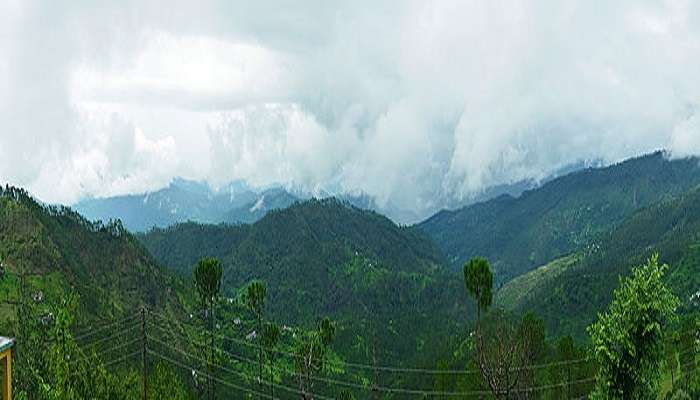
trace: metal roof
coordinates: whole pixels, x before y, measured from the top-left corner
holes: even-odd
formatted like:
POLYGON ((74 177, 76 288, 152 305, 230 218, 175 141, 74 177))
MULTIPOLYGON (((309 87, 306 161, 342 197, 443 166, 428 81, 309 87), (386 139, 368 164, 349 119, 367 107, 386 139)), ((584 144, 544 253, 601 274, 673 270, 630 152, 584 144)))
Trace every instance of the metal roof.
POLYGON ((10 348, 14 345, 15 341, 13 338, 9 338, 0 336, 0 352, 2 352, 10 348))

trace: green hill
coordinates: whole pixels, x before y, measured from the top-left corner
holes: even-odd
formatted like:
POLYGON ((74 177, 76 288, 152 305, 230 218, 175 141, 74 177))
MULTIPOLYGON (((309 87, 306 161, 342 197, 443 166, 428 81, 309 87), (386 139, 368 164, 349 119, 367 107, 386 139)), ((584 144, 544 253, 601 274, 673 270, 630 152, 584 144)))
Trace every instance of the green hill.
POLYGON ((280 323, 293 324, 308 324, 320 315, 328 315, 340 322, 342 328, 337 348, 345 358, 367 361, 368 346, 374 341, 384 363, 397 362, 415 365, 427 360, 434 361, 434 354, 448 349, 449 338, 462 332, 467 317, 466 302, 461 276, 445 272, 440 251, 423 233, 412 228, 400 227, 379 214, 359 209, 347 203, 332 198, 298 203, 286 209, 273 211, 252 225, 231 226, 225 225, 211 226, 188 223, 165 229, 157 229, 138 237, 159 261, 187 275, 195 262, 203 256, 219 257, 224 262, 224 292, 232 297, 238 288, 254 278, 264 280, 268 287, 269 315, 280 323))
POLYGON ((599 235, 609 231, 638 209, 658 202, 675 198, 700 183, 700 169, 697 158, 668 160, 663 153, 658 152, 603 168, 590 168, 559 177, 535 189, 526 191, 518 197, 503 196, 454 211, 442 211, 417 226, 424 231, 439 245, 453 267, 458 267, 473 256, 484 256, 491 260, 495 271, 497 283, 502 283, 555 259, 587 246, 599 235))
POLYGON ((623 221, 609 233, 601 234, 586 249, 532 271, 507 283, 497 294, 497 303, 516 312, 532 310, 544 317, 550 332, 559 334, 570 333, 581 338, 585 333, 585 327, 594 320, 596 315, 610 300, 619 276, 628 274, 631 267, 640 264, 654 252, 660 252, 661 260, 672 267, 667 277, 670 285, 683 302, 682 310, 691 307, 691 297, 700 291, 700 188, 695 188, 675 199, 660 202, 641 209, 623 221))
POLYGON ((0 326, 5 334, 8 330, 8 324, 13 317, 14 302, 27 300, 17 298, 20 283, 24 282, 39 301, 55 301, 71 291, 80 295, 80 303, 77 318, 78 323, 118 317, 138 309, 142 304, 160 310, 170 306, 178 307, 173 295, 180 287, 180 281, 158 265, 136 238, 123 228, 119 221, 106 224, 89 222, 69 208, 45 206, 37 202, 21 189, 8 187, 0 190, 0 261, 3 266, 3 277, 0 281, 0 326))

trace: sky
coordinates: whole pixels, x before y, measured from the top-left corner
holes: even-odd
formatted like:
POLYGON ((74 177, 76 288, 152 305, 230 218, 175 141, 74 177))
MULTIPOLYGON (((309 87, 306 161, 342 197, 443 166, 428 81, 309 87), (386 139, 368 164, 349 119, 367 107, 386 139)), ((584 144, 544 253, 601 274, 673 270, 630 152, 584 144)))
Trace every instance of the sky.
POLYGON ((152 191, 167 185, 175 176, 206 181, 215 187, 237 179, 259 186, 285 184, 314 193, 364 193, 401 208, 419 211, 437 208, 454 199, 469 199, 487 187, 527 179, 541 180, 562 167, 581 160, 602 160, 607 163, 663 148, 674 158, 700 154, 700 3, 691 1, 398 1, 230 1, 70 1, 0 0, 0 181, 24 187, 46 202, 72 204, 80 199, 152 191))

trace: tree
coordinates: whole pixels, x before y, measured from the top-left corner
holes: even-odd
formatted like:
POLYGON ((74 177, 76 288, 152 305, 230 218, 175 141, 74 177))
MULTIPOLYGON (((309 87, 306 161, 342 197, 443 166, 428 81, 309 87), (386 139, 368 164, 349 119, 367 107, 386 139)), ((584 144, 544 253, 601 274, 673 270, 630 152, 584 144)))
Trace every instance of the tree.
POLYGON ((149 398, 154 399, 161 399, 184 400, 188 400, 188 394, 185 386, 176 373, 169 366, 162 362, 157 362, 152 372, 148 377, 149 381, 148 387, 149 393, 149 398))
MULTIPOLYGON (((434 389, 436 392, 445 393, 450 390, 450 381, 451 375, 447 373, 441 371, 447 371, 449 367, 448 360, 442 358, 437 361, 437 370, 442 372, 434 375, 434 389)), ((444 394, 439 396, 436 396, 436 398, 443 399, 447 398, 444 394)))
POLYGON ((302 398, 306 400, 313 399, 314 376, 320 373, 324 370, 328 348, 335 336, 336 327, 334 322, 327 318, 323 318, 319 323, 315 330, 304 332, 297 334, 297 340, 294 351, 295 355, 295 370, 302 398))
MULTIPOLYGON (((248 285, 245 298, 245 302, 247 306, 254 314, 256 318, 256 330, 257 336, 261 336, 262 334, 263 314, 266 295, 266 288, 263 282, 255 280, 248 285)), ((263 346, 258 346, 259 366, 258 382, 260 387, 260 391, 262 394, 262 379, 263 357, 263 346)))
POLYGON ((683 381, 683 387, 686 392, 690 391, 690 387, 692 374, 696 371, 696 356, 698 353, 697 341, 700 330, 697 320, 697 315, 691 314, 683 319, 678 337, 679 343, 679 359, 683 381))
POLYGON ((485 311, 491 306, 492 300, 493 277, 489 263, 485 258, 479 257, 475 257, 465 264, 463 269, 464 275, 464 279, 467 292, 476 300, 477 322, 477 331, 479 328, 481 311, 485 311))
POLYGON ((200 260, 194 269, 194 276, 195 286, 205 312, 209 321, 210 343, 209 372, 209 399, 214 399, 214 386, 212 378, 213 370, 212 366, 214 361, 214 311, 215 305, 218 300, 221 284, 221 279, 223 271, 222 267, 218 259, 205 257, 200 260))
POLYGON ((588 328, 592 343, 592 355, 598 363, 599 367, 596 377, 596 383, 591 399, 655 399, 658 389, 664 346, 664 331, 668 324, 675 316, 675 311, 679 304, 679 300, 663 282, 664 273, 669 269, 667 265, 659 265, 657 253, 649 259, 646 264, 633 269, 631 276, 621 279, 620 286, 614 291, 613 298, 607 311, 598 315, 598 320, 588 328))
POLYGON ((675 386, 675 373, 678 367, 678 347, 680 340, 678 332, 669 332, 669 334, 665 337, 664 346, 665 359, 666 369, 670 372, 671 376, 671 387, 675 386))
POLYGON ((517 331, 517 339, 520 343, 519 346, 524 353, 520 356, 523 363, 519 372, 520 379, 518 385, 520 389, 518 393, 520 398, 528 399, 532 397, 533 393, 525 389, 529 387, 535 386, 535 370, 527 367, 534 365, 536 362, 542 360, 546 351, 545 332, 544 321, 531 312, 527 312, 522 318, 517 331))
POLYGON ((554 348, 555 356, 554 362, 549 368, 550 375, 554 384, 563 385, 556 387, 556 391, 564 392, 568 395, 565 397, 569 399, 573 398, 572 391, 572 366, 571 361, 575 359, 576 353, 575 345, 572 337, 567 335, 558 339, 554 348))
POLYGON ((486 333, 482 324, 481 312, 488 310, 492 303, 493 277, 489 263, 485 258, 477 257, 471 259, 463 268, 466 291, 474 298, 476 305, 476 318, 475 347, 476 363, 486 384, 497 399, 509 398, 521 380, 530 352, 531 333, 528 329, 516 329, 500 310, 490 315, 486 333))
POLYGON ((279 326, 273 323, 266 323, 263 328, 262 332, 261 341, 266 353, 269 362, 270 376, 270 390, 271 398, 274 398, 274 362, 276 353, 275 348, 279 340, 281 332, 279 326))
POLYGON ((30 320, 19 319, 18 323, 23 324, 35 335, 41 336, 42 343, 31 342, 37 348, 30 352, 23 352, 18 364, 18 384, 15 396, 18 399, 54 400, 59 399, 75 400, 80 399, 120 399, 136 398, 137 376, 133 370, 122 376, 117 376, 108 372, 100 359, 111 353, 98 354, 95 348, 87 350, 85 345, 82 349, 75 340, 70 330, 78 303, 77 295, 69 294, 55 304, 47 305, 51 319, 31 319, 42 322, 35 324, 30 320))

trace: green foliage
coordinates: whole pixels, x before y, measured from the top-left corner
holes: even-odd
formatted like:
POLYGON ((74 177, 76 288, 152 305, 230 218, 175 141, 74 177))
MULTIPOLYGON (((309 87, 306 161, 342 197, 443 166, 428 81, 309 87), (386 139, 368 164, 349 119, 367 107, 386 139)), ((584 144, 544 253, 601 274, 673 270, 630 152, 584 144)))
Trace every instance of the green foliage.
POLYGON ((682 301, 679 313, 686 314, 697 308, 692 298, 700 289, 700 186, 675 199, 655 204, 640 210, 622 222, 610 232, 600 236, 588 247, 577 253, 546 265, 506 284, 496 295, 496 302, 514 312, 524 312, 529 309, 534 310, 545 319, 548 332, 557 335, 569 334, 580 340, 584 340, 585 327, 594 321, 597 312, 610 302, 619 277, 630 274, 631 266, 641 264, 655 252, 659 252, 671 267, 664 277, 666 283, 682 301))
POLYGON ((527 312, 522 318, 518 327, 518 336, 520 340, 527 343, 527 350, 526 359, 533 362, 535 361, 542 360, 546 351, 545 336, 545 330, 544 321, 531 312, 527 312))
MULTIPOLYGON (((103 353, 108 348, 98 346, 84 347, 77 344, 71 333, 78 325, 82 331, 93 328, 104 320, 119 319, 145 305, 164 314, 181 311, 189 297, 181 281, 159 267, 138 241, 124 229, 119 221, 90 222, 68 208, 43 205, 37 202, 24 190, 8 186, 0 189, 0 259, 5 269, 0 283, 0 334, 16 337, 15 384, 17 397, 34 399, 75 398, 115 399, 138 398, 139 375, 129 368, 134 359, 106 367, 103 362, 113 361, 119 354, 113 352, 103 353)), ((121 351, 134 351, 126 347, 121 351)))
MULTIPOLYGON (((264 341, 263 330, 263 313, 267 291, 266 286, 260 280, 256 280, 250 283, 249 283, 246 289, 245 300, 246 305, 255 316, 257 324, 256 325, 257 333, 264 341)), ((263 376, 263 356, 264 350, 263 346, 258 346, 258 361, 259 365, 258 374, 258 380, 260 387, 261 392, 262 390, 263 376)), ((267 337, 268 341, 272 339, 272 337, 267 337)), ((272 334, 272 332, 268 332, 268 334, 272 334)))
POLYGON ((270 396, 274 399, 274 370, 276 354, 276 347, 278 344, 280 339, 281 333, 280 327, 273 323, 265 323, 261 333, 261 344, 265 352, 269 363, 270 377, 270 396))
POLYGON ((654 399, 657 392, 663 360, 663 341, 666 327, 673 319, 680 300, 663 283, 663 275, 668 269, 668 265, 658 265, 658 256, 654 255, 645 265, 634 269, 631 276, 622 280, 619 288, 614 291, 614 299, 605 313, 599 314, 598 321, 589 328, 593 346, 592 353, 599 365, 595 389, 591 398, 600 399, 654 399))
POLYGON ((219 257, 227 270, 221 286, 223 296, 237 297, 239 289, 255 279, 264 281, 268 294, 265 304, 265 318, 301 328, 315 326, 316 315, 328 315, 337 322, 336 347, 342 357, 358 362, 366 362, 375 348, 378 358, 384 363, 431 366, 438 355, 446 353, 470 316, 466 311, 467 301, 454 301, 466 297, 461 279, 443 268, 444 262, 437 247, 419 230, 398 226, 379 214, 359 209, 334 199, 304 201, 284 210, 272 211, 255 224, 239 226, 184 224, 139 236, 143 243, 161 262, 180 272, 203 256, 219 257))
POLYGON ((492 261, 496 287, 509 280, 560 257, 585 248, 596 240, 599 235, 606 233, 641 208, 676 197, 700 184, 700 169, 697 158, 669 160, 661 151, 604 168, 583 170, 557 178, 535 189, 524 192, 518 197, 503 196, 453 211, 442 211, 418 225, 437 243, 453 267, 457 268, 473 256, 480 255, 492 261))
POLYGON ((51 319, 40 319, 38 324, 34 311, 25 309, 18 313, 18 323, 22 328, 18 344, 22 346, 16 361, 16 398, 23 399, 53 400, 58 399, 138 399, 138 379, 135 371, 131 370, 118 375, 107 371, 97 354, 93 351, 87 353, 80 348, 73 337, 70 328, 73 323, 78 302, 77 297, 71 295, 49 306, 51 319))
POLYGON ((218 295, 219 295, 221 284, 221 278, 223 270, 218 259, 206 257, 199 261, 194 270, 194 275, 195 287, 203 304, 209 305, 215 302, 218 295))
POLYGON ((490 307, 492 300, 493 277, 489 263, 485 258, 477 257, 472 259, 463 267, 465 285, 468 293, 475 298, 477 304, 480 309, 485 311, 490 307))
POLYGON ((318 327, 318 335, 323 346, 325 347, 329 347, 334 338, 336 333, 336 324, 327 317, 323 317, 319 322, 318 327))
POLYGON ((264 283, 258 280, 252 282, 247 286, 246 291, 245 301, 247 306, 254 314, 260 318, 262 317, 266 296, 267 291, 266 287, 264 283))
POLYGON ((682 375, 680 384, 686 391, 690 391, 694 377, 699 375, 697 369, 697 357, 700 352, 699 336, 700 328, 700 320, 696 314, 691 314, 684 318, 680 326, 680 331, 678 334, 678 339, 679 361, 682 375))
POLYGON ((320 320, 315 330, 307 331, 302 334, 298 335, 294 350, 295 357, 294 362, 295 371, 297 374, 298 383, 302 393, 302 398, 313 398, 314 388, 316 381, 314 377, 323 372, 326 367, 326 362, 330 344, 334 338, 336 330, 335 323, 326 317, 320 320))
POLYGON ((157 362, 150 372, 148 379, 148 390, 149 398, 154 399, 186 400, 190 398, 186 388, 182 382, 181 378, 175 373, 169 365, 162 362, 157 362))
POLYGON ((262 335, 262 345, 265 349, 269 349, 270 354, 274 354, 274 351, 273 351, 279 340, 281 332, 279 326, 273 323, 267 323, 263 326, 262 335))
POLYGON ((356 398, 352 392, 346 389, 340 391, 337 397, 338 400, 355 400, 356 398))
MULTIPOLYGON (((101 222, 90 222, 68 208, 43 205, 37 202, 24 190, 8 186, 0 189, 0 260, 5 266, 7 278, 0 286, 11 301, 16 294, 20 275, 27 276, 25 280, 34 292, 42 292, 46 297, 57 296, 64 292, 74 291, 81 296, 75 315, 77 325, 92 322, 95 316, 102 318, 118 318, 137 309, 144 304, 156 308, 180 305, 171 303, 167 292, 182 289, 182 281, 158 266, 151 256, 135 238, 123 228, 119 221, 101 222)), ((10 335, 8 324, 15 317, 13 307, 0 306, 0 329, 10 335)))
MULTIPOLYGON (((210 347, 208 358, 208 372, 210 376, 214 375, 215 354, 214 317, 215 306, 218 300, 221 284, 221 278, 223 270, 218 259, 207 257, 201 259, 195 267, 193 272, 195 287, 205 310, 209 321, 210 347)), ((214 398, 215 389, 214 380, 210 377, 208 381, 209 399, 214 398)))
POLYGON ((667 398, 670 400, 692 400, 691 396, 688 393, 681 389, 677 389, 674 393, 669 395, 667 398))

